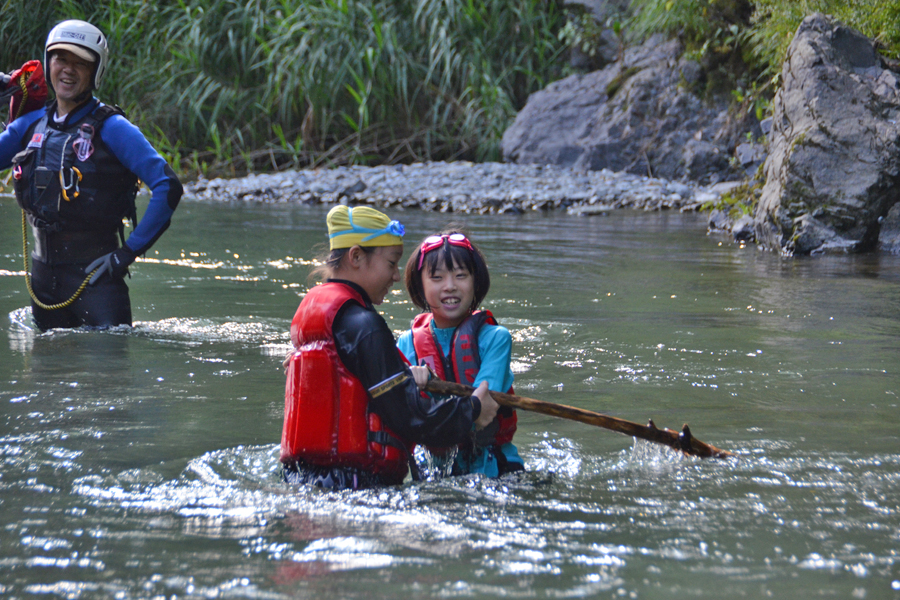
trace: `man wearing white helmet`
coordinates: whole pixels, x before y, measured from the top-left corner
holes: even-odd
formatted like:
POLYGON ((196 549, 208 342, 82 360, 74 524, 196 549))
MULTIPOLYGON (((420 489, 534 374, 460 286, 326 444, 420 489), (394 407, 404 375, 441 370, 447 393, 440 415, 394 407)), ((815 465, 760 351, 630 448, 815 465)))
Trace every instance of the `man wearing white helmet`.
POLYGON ((56 99, 48 106, 17 117, 0 136, 0 170, 12 167, 16 198, 30 222, 34 236, 31 278, 28 282, 35 322, 41 331, 61 327, 131 325, 132 319, 129 292, 123 277, 137 256, 145 253, 167 228, 184 190, 174 172, 138 129, 126 119, 119 108, 103 104, 91 94, 101 84, 108 62, 107 40, 101 31, 85 21, 67 20, 51 29, 44 48, 44 67, 56 99), (151 189, 150 204, 138 224, 134 199, 141 181, 151 189), (126 241, 122 219, 130 218, 135 228, 126 241))

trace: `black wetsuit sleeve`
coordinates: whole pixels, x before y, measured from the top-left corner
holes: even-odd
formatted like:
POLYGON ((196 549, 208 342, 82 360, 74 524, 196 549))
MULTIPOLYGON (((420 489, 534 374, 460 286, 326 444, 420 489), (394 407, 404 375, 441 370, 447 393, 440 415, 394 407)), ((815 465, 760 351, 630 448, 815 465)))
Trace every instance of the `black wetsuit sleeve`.
POLYGON ((409 379, 371 399, 370 407, 382 420, 385 425, 404 440, 439 447, 456 445, 464 441, 471 431, 481 409, 480 401, 473 396, 453 397, 439 401, 421 395, 408 368, 401 358, 391 331, 382 317, 372 310, 350 301, 338 312, 333 324, 333 333, 339 357, 347 368, 369 389, 390 381, 396 376, 405 374, 409 379))

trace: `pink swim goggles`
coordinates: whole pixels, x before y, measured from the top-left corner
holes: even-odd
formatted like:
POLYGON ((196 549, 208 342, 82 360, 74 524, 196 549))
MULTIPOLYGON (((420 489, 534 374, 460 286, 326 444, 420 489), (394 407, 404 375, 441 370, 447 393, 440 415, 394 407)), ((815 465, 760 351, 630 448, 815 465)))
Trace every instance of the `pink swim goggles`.
POLYGON ((464 234, 458 233, 430 236, 423 241, 420 247, 418 263, 418 270, 422 269, 424 258, 427 253, 444 245, 445 241, 451 245, 467 248, 470 251, 474 251, 473 246, 464 234))

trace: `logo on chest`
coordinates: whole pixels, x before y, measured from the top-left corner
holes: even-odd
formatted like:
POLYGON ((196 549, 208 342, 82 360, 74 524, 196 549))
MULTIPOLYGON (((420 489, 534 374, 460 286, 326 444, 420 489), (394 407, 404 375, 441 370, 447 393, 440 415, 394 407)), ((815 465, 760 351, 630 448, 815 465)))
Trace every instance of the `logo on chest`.
POLYGON ((45 138, 45 134, 41 132, 42 133, 34 133, 31 139, 26 146, 29 148, 38 148, 42 147, 45 138))

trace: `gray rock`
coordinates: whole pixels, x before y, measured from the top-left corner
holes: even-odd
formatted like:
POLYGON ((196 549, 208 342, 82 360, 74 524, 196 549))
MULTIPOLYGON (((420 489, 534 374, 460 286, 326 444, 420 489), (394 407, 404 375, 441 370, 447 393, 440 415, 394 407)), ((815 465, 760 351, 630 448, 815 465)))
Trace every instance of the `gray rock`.
POLYGON ((707 225, 710 232, 727 232, 731 231, 732 225, 732 220, 726 212, 720 209, 713 209, 709 214, 707 225))
POLYGON ((719 147, 710 142, 691 139, 684 145, 683 158, 685 171, 690 178, 696 180, 707 179, 713 174, 728 168, 728 159, 720 151, 719 147))
POLYGON ((356 194, 363 192, 368 187, 361 179, 357 179, 355 182, 349 185, 342 190, 339 195, 344 196, 350 197, 356 194))
POLYGON ((759 143, 749 142, 739 144, 735 149, 734 156, 735 163, 745 172, 747 179, 753 179, 757 174, 764 163, 768 155, 765 145, 759 143))
POLYGON ((894 254, 900 254, 900 201, 890 209, 884 219, 882 220, 879 235, 879 246, 881 249, 894 254))
POLYGON ((502 142, 503 157, 509 162, 547 164, 587 171, 607 169, 673 180, 688 180, 705 183, 742 178, 746 173, 728 160, 747 130, 759 131, 754 116, 751 122, 736 122, 728 116, 726 98, 707 104, 691 91, 691 83, 702 80, 702 68, 697 62, 683 59, 680 42, 655 36, 642 45, 626 49, 622 60, 599 71, 565 78, 532 95, 513 123, 504 134, 502 142))
POLYGON ((783 88, 775 95, 768 157, 764 165, 766 179, 754 218, 757 240, 766 247, 788 254, 807 254, 834 251, 863 251, 873 249, 878 243, 880 222, 900 197, 900 86, 898 74, 886 69, 871 40, 822 14, 811 15, 802 22, 791 44, 782 71, 783 88))
POLYGON ((743 215, 734 222, 731 228, 731 232, 735 240, 741 242, 750 242, 755 240, 755 230, 753 218, 749 215, 743 215))
POLYGON ((740 165, 745 168, 749 166, 757 165, 765 160, 767 154, 763 145, 749 142, 740 144, 735 148, 735 157, 740 165))
POLYGON ((709 191, 715 195, 720 196, 733 191, 745 184, 741 181, 732 181, 730 182, 724 182, 713 185, 709 187, 709 191))

